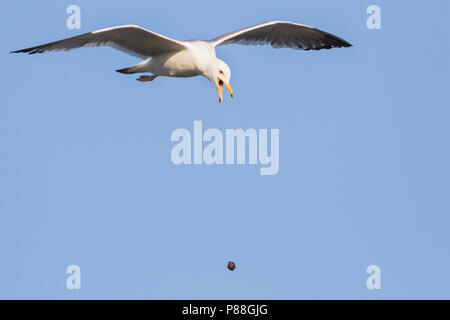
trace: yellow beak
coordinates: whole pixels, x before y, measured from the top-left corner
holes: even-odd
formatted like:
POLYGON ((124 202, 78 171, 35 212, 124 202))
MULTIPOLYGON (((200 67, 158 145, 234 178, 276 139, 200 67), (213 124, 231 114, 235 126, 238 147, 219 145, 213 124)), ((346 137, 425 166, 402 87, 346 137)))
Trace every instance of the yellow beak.
POLYGON ((226 83, 222 80, 219 78, 217 78, 217 87, 219 98, 219 103, 223 102, 222 101, 223 93, 223 85, 224 83, 230 93, 232 98, 234 97, 232 86, 231 88, 230 84, 226 83))
POLYGON ((225 83, 226 86, 231 96, 232 99, 234 95, 233 90, 230 84, 229 83, 225 83))

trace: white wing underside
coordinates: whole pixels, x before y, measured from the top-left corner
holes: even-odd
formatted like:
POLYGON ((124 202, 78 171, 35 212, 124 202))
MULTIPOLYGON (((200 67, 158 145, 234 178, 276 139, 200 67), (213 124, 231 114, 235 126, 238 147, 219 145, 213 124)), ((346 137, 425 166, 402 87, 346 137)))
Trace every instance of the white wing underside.
POLYGON ((102 29, 70 38, 25 49, 14 51, 11 53, 17 53, 22 52, 31 54, 58 51, 65 51, 83 47, 102 46, 109 46, 138 57, 143 58, 151 57, 163 53, 180 51, 186 48, 181 42, 150 31, 141 27, 134 25, 124 25, 115 27, 102 29))

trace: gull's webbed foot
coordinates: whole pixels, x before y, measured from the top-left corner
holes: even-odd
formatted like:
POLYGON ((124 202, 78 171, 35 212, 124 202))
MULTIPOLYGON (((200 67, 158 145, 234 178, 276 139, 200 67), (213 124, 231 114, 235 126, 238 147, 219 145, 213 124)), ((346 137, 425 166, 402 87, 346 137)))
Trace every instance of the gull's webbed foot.
POLYGON ((157 76, 153 75, 152 76, 144 75, 143 76, 139 76, 141 77, 137 79, 138 81, 145 82, 153 81, 157 76))

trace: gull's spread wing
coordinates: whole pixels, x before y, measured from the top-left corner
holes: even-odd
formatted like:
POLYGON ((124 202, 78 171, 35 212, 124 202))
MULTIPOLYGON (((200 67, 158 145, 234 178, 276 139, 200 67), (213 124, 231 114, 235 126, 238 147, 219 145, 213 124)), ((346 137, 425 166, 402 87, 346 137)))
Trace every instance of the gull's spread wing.
POLYGON ((276 21, 269 22, 242 29, 220 36, 210 41, 215 46, 235 43, 249 45, 264 44, 268 44, 275 48, 289 48, 307 50, 315 50, 345 47, 351 47, 350 43, 336 36, 309 26, 288 22, 276 21))
POLYGON ((20 53, 22 52, 31 54, 55 51, 66 51, 82 47, 97 46, 110 46, 138 57, 145 58, 151 57, 162 53, 185 50, 185 46, 180 42, 158 34, 135 25, 123 25, 99 30, 62 40, 42 45, 15 51, 11 53, 20 53))

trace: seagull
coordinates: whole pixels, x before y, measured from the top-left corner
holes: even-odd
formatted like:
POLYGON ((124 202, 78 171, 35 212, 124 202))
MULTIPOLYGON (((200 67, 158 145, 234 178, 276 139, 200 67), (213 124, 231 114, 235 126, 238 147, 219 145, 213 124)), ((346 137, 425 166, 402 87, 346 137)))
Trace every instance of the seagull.
POLYGON ((281 21, 270 21, 225 34, 208 41, 196 40, 178 41, 151 31, 136 25, 125 25, 102 29, 54 42, 11 52, 12 53, 27 53, 32 54, 56 51, 65 51, 83 47, 102 46, 109 46, 145 60, 133 66, 115 71, 125 74, 144 73, 150 73, 151 75, 144 75, 137 79, 142 82, 152 81, 159 76, 178 77, 186 77, 203 76, 209 79, 214 85, 218 92, 220 104, 222 100, 222 92, 224 84, 233 98, 233 90, 230 84, 231 71, 228 65, 216 56, 216 46, 231 44, 258 45, 268 44, 275 48, 289 48, 305 50, 316 50, 345 47, 352 47, 350 43, 334 35, 306 25, 281 21))

